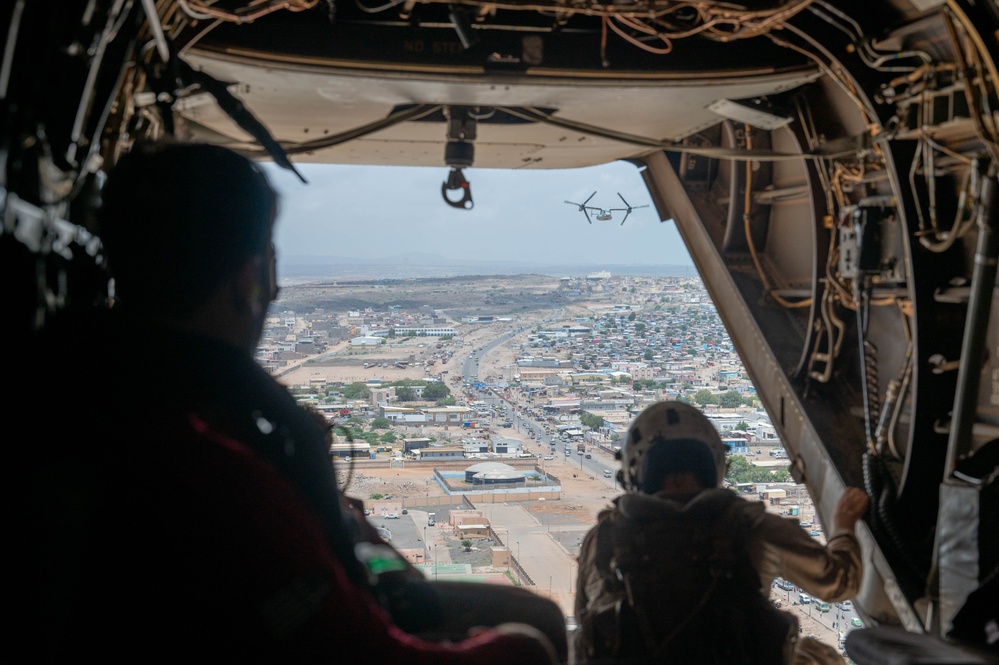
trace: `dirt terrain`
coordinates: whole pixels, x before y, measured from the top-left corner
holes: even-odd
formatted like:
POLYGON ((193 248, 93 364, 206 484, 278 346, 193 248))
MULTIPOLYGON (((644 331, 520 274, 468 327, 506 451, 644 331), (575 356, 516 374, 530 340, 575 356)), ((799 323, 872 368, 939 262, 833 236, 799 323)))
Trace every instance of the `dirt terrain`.
POLYGON ((564 292, 559 291, 559 278, 541 275, 490 275, 398 280, 344 281, 298 285, 283 290, 276 306, 303 312, 319 308, 334 312, 369 309, 383 311, 393 306, 412 312, 422 309, 442 309, 451 317, 482 315, 503 316, 568 304, 572 301, 564 292))

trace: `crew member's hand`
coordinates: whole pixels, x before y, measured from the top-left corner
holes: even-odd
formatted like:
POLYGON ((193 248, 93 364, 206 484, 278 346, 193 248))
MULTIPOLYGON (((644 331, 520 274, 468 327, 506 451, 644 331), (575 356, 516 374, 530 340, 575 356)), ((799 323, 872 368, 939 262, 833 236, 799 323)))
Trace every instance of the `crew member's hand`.
POLYGON ((869 504, 869 496, 860 488, 848 487, 839 500, 835 509, 833 520, 834 530, 852 531, 856 523, 865 513, 869 504))

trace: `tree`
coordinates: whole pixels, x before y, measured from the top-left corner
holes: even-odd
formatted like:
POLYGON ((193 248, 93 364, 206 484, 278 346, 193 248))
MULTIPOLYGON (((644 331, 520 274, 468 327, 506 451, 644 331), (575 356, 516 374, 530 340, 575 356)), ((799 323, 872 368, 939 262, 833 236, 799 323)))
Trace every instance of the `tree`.
POLYGON ((635 324, 635 329, 636 333, 641 333, 646 329, 646 325, 640 322, 635 324))
POLYGON ((391 422, 387 418, 381 417, 375 417, 371 422, 371 427, 374 429, 387 429, 391 427, 391 422))
POLYGON ((370 398, 370 391, 365 382, 354 382, 344 387, 341 391, 341 393, 345 399, 353 400, 370 398))
POLYGON ((427 384, 423 391, 423 398, 429 401, 432 401, 444 399, 451 395, 451 391, 444 383, 438 382, 432 382, 427 384))
POLYGON ((638 317, 637 316, 635 312, 631 312, 628 317, 628 320, 631 321, 636 321, 634 320, 638 317))
POLYGON ((654 354, 651 348, 647 348, 644 352, 643 354, 643 358, 650 361, 654 359, 654 354))
POLYGON ((379 439, 380 442, 385 443, 391 443, 395 442, 398 438, 394 432, 389 431, 382 435, 379 439))
POLYGON ((789 482, 790 474, 786 467, 774 470, 751 465, 747 459, 738 455, 728 456, 728 471, 725 478, 733 483, 766 483, 789 482))
POLYGON ((461 546, 463 547, 465 552, 470 552, 472 544, 472 541, 469 539, 463 539, 461 542, 461 546))
POLYGON ((410 387, 406 386, 396 387, 396 396, 397 400, 402 401, 412 401, 416 400, 416 393, 414 389, 410 387))
POLYGON ((583 412, 580 417, 581 424, 595 430, 603 426, 604 422, 604 418, 587 412, 583 412))
POLYGON ((721 395, 718 400, 720 405, 725 408, 735 408, 742 405, 742 397, 740 393, 734 390, 729 390, 721 395))
POLYGON ((745 421, 741 421, 736 424, 734 429, 737 431, 741 431, 745 432, 749 430, 749 425, 745 421))
POLYGON ((450 396, 436 401, 436 406, 452 406, 456 405, 456 400, 454 396, 450 396))
POLYGON ((696 403, 702 406, 710 404, 717 404, 718 402, 717 398, 707 389, 700 389, 694 394, 693 399, 696 403))

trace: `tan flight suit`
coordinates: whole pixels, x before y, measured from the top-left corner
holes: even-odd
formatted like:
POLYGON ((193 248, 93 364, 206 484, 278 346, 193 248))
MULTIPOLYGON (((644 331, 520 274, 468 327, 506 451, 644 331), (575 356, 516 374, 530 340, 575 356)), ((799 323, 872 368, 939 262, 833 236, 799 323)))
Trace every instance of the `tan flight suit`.
MULTIPOLYGON (((753 567, 759 576, 761 593, 768 598, 774 578, 782 577, 808 593, 827 602, 837 602, 854 597, 860 588, 862 568, 860 545, 853 532, 839 531, 831 533, 825 547, 808 535, 794 518, 785 518, 766 512, 763 502, 740 499, 737 510, 742 511, 751 523, 747 548, 753 567)), ((589 625, 588 616, 597 614, 618 602, 623 593, 609 586, 596 568, 598 525, 586 534, 581 547, 575 604, 575 613, 579 627, 575 634, 574 662, 585 662, 593 653, 592 638, 583 627, 589 625)), ((808 663, 842 663, 843 659, 834 649, 814 639, 802 638, 794 646, 793 664, 802 665, 808 663)), ((687 497, 669 499, 657 494, 657 499, 669 502, 681 510, 696 499, 702 500, 711 492, 731 492, 726 489, 712 489, 687 497)), ((613 509, 606 509, 599 514, 597 523, 610 519, 613 509)))

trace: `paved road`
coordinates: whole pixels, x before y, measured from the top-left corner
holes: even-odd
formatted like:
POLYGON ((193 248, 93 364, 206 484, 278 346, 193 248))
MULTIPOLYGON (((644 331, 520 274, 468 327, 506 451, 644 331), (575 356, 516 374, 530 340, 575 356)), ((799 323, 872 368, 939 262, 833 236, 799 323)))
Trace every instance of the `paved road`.
POLYGON ((522 507, 517 505, 483 503, 477 506, 490 521, 495 527, 499 536, 510 549, 535 584, 534 591, 540 595, 548 596, 562 607, 567 616, 572 614, 572 603, 574 596, 577 567, 574 559, 568 551, 554 540, 549 532, 551 526, 542 523, 522 507))
POLYGON ((781 600, 783 610, 791 612, 797 617, 805 633, 811 632, 824 641, 835 646, 839 643, 838 634, 845 634, 858 627, 851 622, 859 617, 852 608, 843 610, 838 604, 831 604, 829 612, 820 612, 817 608, 817 602, 814 598, 808 603, 804 604, 800 603, 801 592, 797 588, 789 590, 774 588, 771 597, 781 600))

